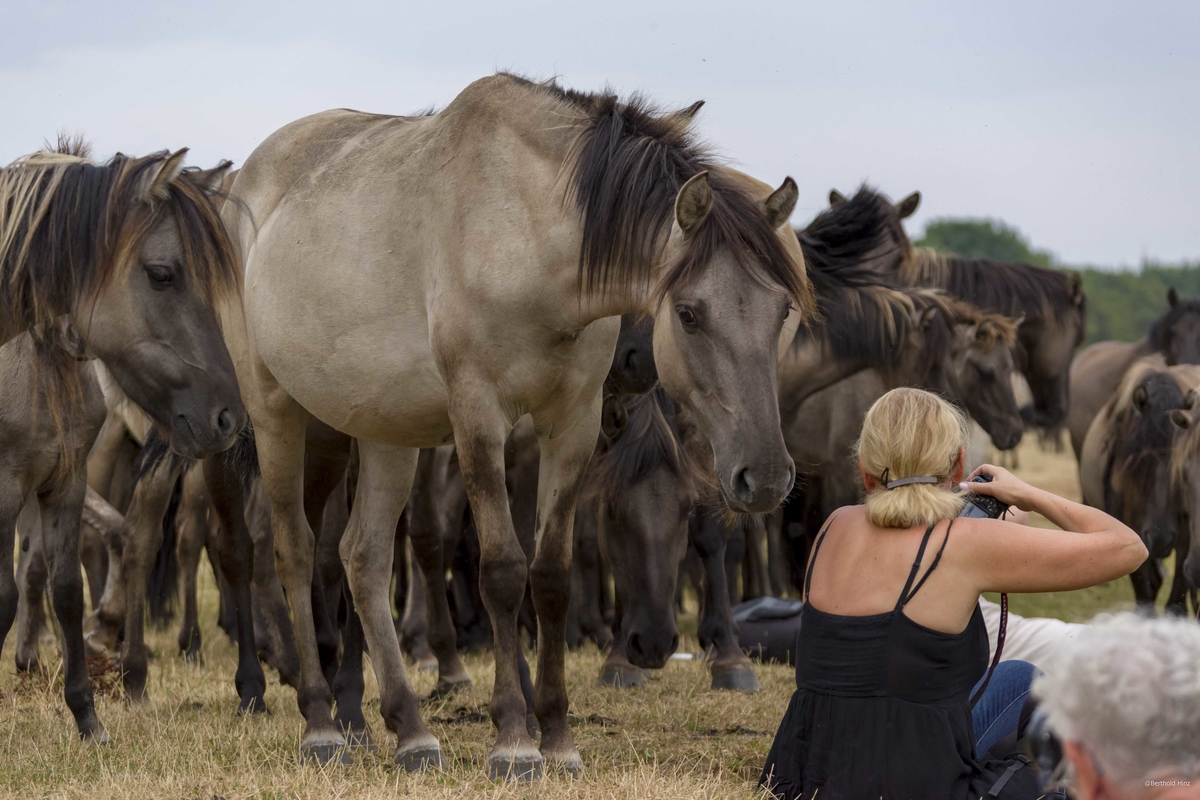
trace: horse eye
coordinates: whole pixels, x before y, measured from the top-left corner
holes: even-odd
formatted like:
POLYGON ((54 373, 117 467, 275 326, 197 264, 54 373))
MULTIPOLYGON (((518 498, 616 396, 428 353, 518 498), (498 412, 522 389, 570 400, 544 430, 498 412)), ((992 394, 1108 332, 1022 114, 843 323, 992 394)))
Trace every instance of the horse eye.
POLYGON ((692 309, 686 306, 678 306, 677 312, 680 322, 685 329, 694 329, 697 323, 695 315, 692 309))
POLYGON ((157 290, 165 289, 172 285, 174 277, 171 269, 161 265, 147 265, 145 269, 152 286, 157 290))

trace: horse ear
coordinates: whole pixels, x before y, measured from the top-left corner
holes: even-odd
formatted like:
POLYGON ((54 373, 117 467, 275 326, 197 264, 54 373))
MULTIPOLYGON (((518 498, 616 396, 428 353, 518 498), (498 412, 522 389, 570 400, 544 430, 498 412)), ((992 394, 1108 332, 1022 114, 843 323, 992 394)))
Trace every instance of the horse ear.
POLYGON ((628 421, 628 413, 623 401, 615 395, 608 395, 604 399, 602 407, 601 428, 604 434, 608 439, 610 444, 616 442, 624 431, 628 421))
POLYGON ((691 105, 668 114, 666 118, 671 124, 685 128, 691 122, 705 104, 705 100, 699 100, 691 105))
POLYGON ((904 219, 912 215, 917 209, 921 199, 920 191, 916 191, 896 204, 895 208, 900 219, 904 219))
POLYGON ((1077 306, 1082 304, 1084 298, 1081 274, 1074 272, 1070 272, 1068 279, 1068 288, 1073 301, 1077 306))
POLYGON ((1018 329, 1025 320, 1027 316, 1023 313, 1019 316, 1011 320, 1014 330, 1018 329))
POLYGON ((1168 303, 1171 308, 1175 308, 1178 304, 1179 300, 1177 290, 1173 286, 1169 288, 1167 297, 1168 303))
POLYGON ((1190 389, 1185 396, 1182 407, 1185 409, 1190 410, 1196 406, 1197 400, 1197 393, 1196 389, 1190 389))
POLYGON ((199 170, 189 174, 190 179, 200 187, 205 194, 211 197, 221 191, 227 178, 231 175, 232 162, 224 159, 216 167, 206 170, 199 170))
POLYGON ((1148 401, 1148 392, 1144 385, 1138 385, 1135 389, 1132 396, 1132 400, 1136 408, 1140 411, 1144 409, 1148 401))
POLYGON ((1173 409, 1170 415, 1172 422, 1178 427, 1185 430, 1189 429, 1191 424, 1191 419, 1182 409, 1173 409))
POLYGON ((994 322, 988 319, 983 319, 976 328, 975 337, 978 340, 983 341, 987 339, 995 327, 994 322))
POLYGON ((701 224, 707 217, 711 210, 714 201, 707 171, 702 171, 687 181, 680 189, 676 199, 675 208, 676 221, 684 234, 688 234, 701 224))
POLYGON ((831 207, 836 206, 842 203, 846 202, 846 197, 836 189, 831 189, 829 195, 829 203, 831 207))
POLYGON ((935 306, 932 305, 923 309, 918 319, 919 327, 923 330, 928 328, 932 323, 939 309, 935 306))
POLYGON ((772 228, 778 228, 787 223, 795 207, 798 197, 798 188, 794 180, 789 175, 784 180, 780 187, 776 190, 764 201, 763 210, 772 228))
POLYGON ((138 191, 138 197, 141 201, 149 203, 166 199, 169 195, 169 186, 182 172, 188 148, 183 148, 149 167, 139 180, 138 191))

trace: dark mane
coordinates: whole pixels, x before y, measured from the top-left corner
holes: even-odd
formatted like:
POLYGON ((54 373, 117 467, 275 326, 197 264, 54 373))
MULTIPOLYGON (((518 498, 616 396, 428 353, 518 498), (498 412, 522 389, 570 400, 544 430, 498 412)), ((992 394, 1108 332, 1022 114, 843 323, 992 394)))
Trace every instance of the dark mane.
POLYGON ((614 503, 658 465, 664 465, 685 484, 688 490, 698 496, 714 485, 714 479, 711 473, 711 463, 692 451, 679 422, 676 404, 660 386, 644 395, 622 398, 628 414, 628 421, 620 437, 592 465, 590 491, 606 503, 614 503))
POLYGON ((849 199, 825 209, 804 229, 798 232, 807 265, 814 259, 827 263, 858 263, 874 252, 887 247, 883 252, 899 259, 905 256, 910 247, 908 238, 891 202, 883 195, 864 185, 849 199))
POLYGON ((207 300, 238 291, 238 258, 213 203, 187 169, 167 187, 167 198, 151 203, 143 201, 145 179, 170 156, 166 151, 138 158, 119 154, 102 165, 86 159, 87 147, 80 139, 61 140, 55 152, 34 153, 0 170, 0 311, 7 329, 28 330, 34 340, 38 381, 60 433, 79 395, 74 349, 55 320, 71 313, 92 298, 139 252, 150 233, 169 215, 176 221, 183 250, 183 268, 189 271, 193 283, 207 300))
POLYGON ((1074 313, 1077 274, 1027 264, 1000 262, 985 258, 969 259, 937 253, 927 248, 915 248, 903 269, 907 283, 939 287, 982 308, 1014 318, 1024 315, 1029 321, 1074 313))
POLYGON ((618 286, 653 290, 660 296, 695 279, 718 251, 726 247, 743 269, 761 268, 766 279, 784 288, 803 313, 810 309, 811 298, 803 267, 792 258, 763 212, 759 201, 737 183, 697 140, 690 127, 697 105, 671 115, 653 106, 645 97, 635 95, 623 101, 610 92, 585 93, 563 88, 556 83, 534 83, 518 76, 507 76, 521 85, 553 96, 576 111, 575 134, 565 165, 568 171, 567 201, 574 203, 584 218, 579 270, 581 290, 603 294, 618 286), (707 218, 688 237, 678 256, 664 268, 658 287, 649 286, 652 267, 660 260, 662 245, 673 224, 675 196, 686 181, 707 170, 714 201, 707 218))
POLYGON ((1200 299, 1194 298, 1179 298, 1175 305, 1168 307, 1167 311, 1152 324, 1148 333, 1148 339, 1151 346, 1156 352, 1164 352, 1168 349, 1170 332, 1174 325, 1183 317, 1190 314, 1200 316, 1200 299))

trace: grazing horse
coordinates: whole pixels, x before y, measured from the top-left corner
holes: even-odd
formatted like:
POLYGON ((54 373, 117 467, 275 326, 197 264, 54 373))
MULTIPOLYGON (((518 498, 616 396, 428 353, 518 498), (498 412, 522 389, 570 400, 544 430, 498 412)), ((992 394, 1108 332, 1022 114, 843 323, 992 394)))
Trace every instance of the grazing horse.
POLYGON ((1200 299, 1181 299, 1174 288, 1169 288, 1167 298, 1167 310, 1152 324, 1148 333, 1135 342, 1100 341, 1082 350, 1071 365, 1071 407, 1066 421, 1076 458, 1081 456, 1084 440, 1095 417, 1116 391, 1127 370, 1140 358, 1158 353, 1168 366, 1200 363, 1200 299))
POLYGON ((269 137, 246 161, 231 191, 242 204, 225 206, 224 216, 245 257, 244 308, 228 308, 224 326, 255 431, 281 575, 296 628, 301 668, 299 704, 306 721, 301 754, 326 761, 346 744, 330 715, 329 692, 321 676, 309 597, 314 539, 301 508, 305 410, 360 441, 357 497, 340 549, 379 681, 382 716, 398 739, 394 760, 408 770, 442 764, 441 747, 422 721, 394 631, 389 595, 394 533, 412 482, 420 449, 454 440, 482 551, 480 586, 495 637, 496 677, 490 712, 499 734, 488 760, 491 776, 531 776, 548 766, 578 773, 582 763, 569 731, 563 656, 575 498, 598 434, 602 384, 614 356, 619 314, 639 312, 655 317, 654 352, 661 385, 691 413, 714 452, 718 482, 730 506, 749 512, 772 510, 790 490, 794 472, 781 439, 774 388, 779 334, 787 315, 809 313, 812 300, 802 264, 784 249, 782 233, 798 192, 790 178, 777 190, 730 174, 695 143, 689 127, 696 108, 661 115, 642 101, 575 92, 502 74, 475 82, 439 113, 417 119, 333 110, 292 123, 269 137), (515 420, 530 412, 541 447, 535 557, 530 568, 513 527, 504 482, 504 441, 515 420), (539 627, 535 709, 542 731, 540 753, 528 733, 518 663, 517 616, 530 575, 539 627))
POLYGON ((1171 480, 1171 461, 1177 430, 1172 414, 1191 406, 1196 396, 1189 392, 1200 383, 1200 366, 1186 365, 1167 366, 1160 356, 1148 356, 1135 361, 1126 372, 1116 392, 1094 418, 1083 444, 1080 457, 1080 476, 1084 502, 1116 517, 1140 534, 1149 552, 1146 562, 1130 576, 1137 602, 1152 608, 1163 581, 1157 562, 1167 556, 1176 545, 1180 510, 1171 480))
POLYGON ((601 683, 627 687, 641 683, 642 669, 661 669, 679 644, 674 607, 676 578, 687 546, 689 517, 701 497, 712 493, 711 454, 669 396, 659 388, 641 397, 606 400, 604 432, 595 465, 590 471, 588 493, 597 500, 598 534, 602 554, 610 566, 621 611, 612 647, 600 674, 601 683))
MULTIPOLYGON (((896 224, 890 228, 904 237, 895 243, 905 254, 899 270, 899 280, 907 285, 939 288, 982 309, 1015 319, 1022 318, 1014 355, 1017 367, 1025 377, 1033 396, 1032 423, 1043 428, 1055 428, 1064 420, 1069 408, 1069 371, 1073 354, 1086 336, 1086 300, 1078 273, 983 259, 968 259, 942 255, 928 248, 913 247, 897 221, 916 210, 921 196, 915 192, 899 204, 879 204, 872 207, 895 214, 896 224)), ((840 194, 831 193, 831 202, 836 206, 845 201, 840 194)), ((878 194, 864 185, 856 195, 878 194)))
POLYGON ((101 357, 120 390, 145 410, 179 451, 203 455, 226 448, 246 420, 233 370, 211 303, 236 293, 236 257, 210 199, 228 168, 227 161, 207 172, 183 170, 184 150, 136 158, 119 155, 103 165, 91 163, 77 144, 71 152, 33 154, 0 171, 0 342, 8 342, 24 330, 30 333, 9 358, 5 409, 18 402, 28 409, 28 419, 7 431, 3 448, 9 471, 0 485, 0 645, 11 626, 19 598, 11 568, 12 534, 22 506, 35 499, 41 506, 41 533, 54 609, 63 630, 66 700, 84 740, 101 741, 107 737, 95 714, 84 662, 82 581, 79 570, 79 529, 86 492, 86 471, 79 468, 102 423, 91 425, 98 389, 94 370, 76 363, 82 357, 101 357), (56 436, 46 442, 46 423, 51 423, 56 436))

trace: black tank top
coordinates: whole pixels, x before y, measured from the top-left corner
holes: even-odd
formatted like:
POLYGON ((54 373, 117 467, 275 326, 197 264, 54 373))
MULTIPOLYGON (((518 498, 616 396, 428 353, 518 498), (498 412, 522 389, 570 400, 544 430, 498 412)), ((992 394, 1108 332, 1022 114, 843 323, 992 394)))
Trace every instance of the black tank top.
MULTIPOLYGON (((986 629, 978 604, 965 630, 955 635, 937 631, 912 621, 903 611, 937 566, 950 536, 951 520, 930 568, 918 579, 918 572, 936 525, 927 528, 906 583, 892 612, 866 616, 843 616, 823 612, 806 601, 797 646, 797 687, 764 767, 762 783, 780 797, 828 800, 963 798, 986 796, 993 782, 975 757, 969 693, 987 669, 989 648, 986 629)), ((833 519, 815 542, 806 577, 806 595, 821 544, 833 519)))

